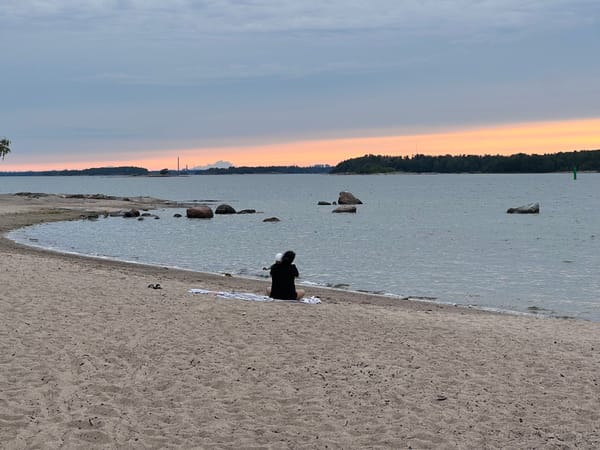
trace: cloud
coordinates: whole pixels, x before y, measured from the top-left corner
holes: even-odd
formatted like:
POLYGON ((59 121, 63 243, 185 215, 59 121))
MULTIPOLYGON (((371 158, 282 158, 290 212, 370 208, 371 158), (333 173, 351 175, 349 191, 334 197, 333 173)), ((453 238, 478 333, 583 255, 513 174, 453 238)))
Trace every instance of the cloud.
MULTIPOLYGON (((220 0, 3 0, 0 6, 0 21, 6 34, 23 41, 24 48, 34 53, 38 47, 46 48, 45 53, 61 58, 61 52, 82 55, 89 50, 88 61, 79 60, 80 65, 93 64, 94 59, 106 66, 107 59, 116 60, 123 68, 110 67, 94 71, 94 76, 124 84, 140 83, 157 84, 166 82, 164 74, 174 83, 188 84, 192 81, 273 76, 309 76, 316 73, 361 70, 386 70, 400 65, 399 61, 420 52, 421 58, 446 52, 453 45, 462 47, 510 40, 517 41, 542 33, 559 33, 563 30, 600 26, 600 2, 588 0, 372 0, 368 2, 361 0, 220 0), (137 62, 138 70, 127 67, 137 62)), ((19 56, 26 59, 28 51, 21 51, 19 56)))
POLYGON ((219 1, 163 0, 28 0, 3 0, 0 13, 3 18, 22 23, 31 20, 50 23, 57 21, 75 26, 82 22, 102 29, 108 26, 124 31, 151 32, 158 29, 174 33, 288 33, 349 32, 366 31, 379 33, 391 29, 406 32, 430 34, 462 34, 482 29, 554 29, 558 27, 576 27, 583 24, 597 23, 600 6, 597 1, 583 0, 372 0, 333 0, 326 2, 318 0, 225 0, 219 1))
POLYGON ((207 0, 1 0, 0 5, 0 52, 3 56, 3 109, 0 113, 1 131, 23 146, 25 139, 41 151, 85 148, 89 150, 200 145, 235 141, 347 135, 351 133, 472 123, 590 116, 596 111, 600 96, 597 86, 600 63, 590 56, 597 52, 600 8, 598 0, 207 0))
POLYGON ((301 78, 332 74, 387 73, 429 66, 431 61, 445 64, 458 52, 481 53, 484 59, 491 49, 478 49, 483 45, 519 43, 532 35, 589 27, 600 20, 600 2, 585 0, 400 0, 331 0, 326 2, 314 0, 206 0, 202 1, 182 0, 3 0, 0 6, 0 19, 7 36, 19 43, 0 48, 5 56, 22 64, 42 64, 49 69, 45 76, 67 79, 73 82, 97 82, 118 85, 190 86, 257 78, 301 78))

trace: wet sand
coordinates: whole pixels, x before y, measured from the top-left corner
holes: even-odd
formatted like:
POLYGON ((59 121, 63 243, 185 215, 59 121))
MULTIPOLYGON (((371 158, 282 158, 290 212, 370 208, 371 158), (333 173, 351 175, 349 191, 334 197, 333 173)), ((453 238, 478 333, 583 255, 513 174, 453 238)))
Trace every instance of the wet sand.
MULTIPOLYGON (((600 448, 600 323, 508 315, 332 290, 308 288, 307 295, 318 295, 324 303, 315 306, 288 302, 258 303, 188 293, 189 288, 264 293, 267 282, 65 255, 21 246, 0 238, 0 438, 2 448, 548 448, 600 448), (162 290, 147 287, 158 282, 162 290)), ((0 232, 44 221, 73 219, 93 213, 164 204, 150 198, 125 200, 0 195, 0 232)))

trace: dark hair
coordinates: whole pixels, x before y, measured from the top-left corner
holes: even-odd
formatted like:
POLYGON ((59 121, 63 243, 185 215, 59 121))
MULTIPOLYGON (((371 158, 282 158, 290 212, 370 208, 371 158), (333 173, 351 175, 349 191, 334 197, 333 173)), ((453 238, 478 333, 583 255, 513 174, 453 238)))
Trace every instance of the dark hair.
POLYGON ((282 261, 290 264, 294 261, 295 257, 295 253, 293 251, 289 250, 283 254, 282 261))

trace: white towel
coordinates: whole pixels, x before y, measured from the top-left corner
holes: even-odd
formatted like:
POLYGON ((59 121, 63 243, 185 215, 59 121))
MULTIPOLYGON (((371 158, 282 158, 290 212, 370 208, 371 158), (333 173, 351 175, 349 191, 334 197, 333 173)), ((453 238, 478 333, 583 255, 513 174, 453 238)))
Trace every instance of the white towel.
MULTIPOLYGON (((221 298, 263 302, 280 301, 291 301, 289 300, 278 300, 264 295, 260 295, 252 293, 237 292, 213 291, 202 289, 190 289, 189 292, 196 294, 207 294, 216 296, 221 298)), ((321 300, 315 296, 304 297, 298 301, 307 304, 320 304, 321 300)))

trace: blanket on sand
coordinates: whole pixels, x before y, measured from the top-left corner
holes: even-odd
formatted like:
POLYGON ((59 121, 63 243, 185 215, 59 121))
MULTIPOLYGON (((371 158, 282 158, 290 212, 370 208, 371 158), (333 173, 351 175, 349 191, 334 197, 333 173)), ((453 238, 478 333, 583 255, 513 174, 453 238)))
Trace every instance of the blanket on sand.
MULTIPOLYGON (((280 301, 296 301, 294 300, 279 300, 263 295, 253 294, 255 293, 238 292, 214 291, 202 289, 190 289, 188 292, 196 294, 204 294, 213 295, 221 298, 263 302, 280 301)), ((320 304, 321 300, 315 296, 305 297, 299 300, 300 303, 313 304, 320 304)))

